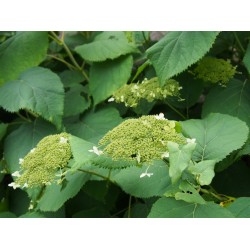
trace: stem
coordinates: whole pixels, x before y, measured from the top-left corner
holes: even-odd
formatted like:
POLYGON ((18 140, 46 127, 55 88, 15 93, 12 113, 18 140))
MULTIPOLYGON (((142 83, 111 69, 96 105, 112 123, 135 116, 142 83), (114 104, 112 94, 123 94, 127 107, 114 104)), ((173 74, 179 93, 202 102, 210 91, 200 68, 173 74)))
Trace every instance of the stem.
POLYGON ((130 194, 129 198, 129 202, 128 211, 128 218, 132 217, 131 216, 131 207, 132 197, 130 194))
POLYGON ((237 43, 242 52, 245 53, 245 50, 237 35, 238 34, 234 31, 233 33, 237 43))
POLYGON ((76 69, 76 67, 74 66, 62 59, 53 55, 49 55, 49 53, 47 56, 59 61, 63 63, 70 69, 76 69))
POLYGON ((166 101, 164 102, 174 111, 185 120, 187 119, 185 116, 174 107, 166 101))
POLYGON ((109 175, 108 177, 102 175, 95 172, 90 171, 82 169, 76 169, 79 171, 93 175, 97 176, 104 179, 105 180, 106 180, 114 184, 116 183, 114 182, 113 181, 109 179, 109 175))
POLYGON ((62 45, 69 57, 74 66, 80 71, 88 82, 89 82, 89 78, 86 73, 77 62, 74 57, 70 50, 64 41, 64 34, 65 33, 61 34, 61 39, 57 36, 55 32, 51 31, 51 33, 58 43, 62 45))
POLYGON ((27 122, 31 122, 31 120, 27 118, 18 112, 16 114, 22 119, 27 122))

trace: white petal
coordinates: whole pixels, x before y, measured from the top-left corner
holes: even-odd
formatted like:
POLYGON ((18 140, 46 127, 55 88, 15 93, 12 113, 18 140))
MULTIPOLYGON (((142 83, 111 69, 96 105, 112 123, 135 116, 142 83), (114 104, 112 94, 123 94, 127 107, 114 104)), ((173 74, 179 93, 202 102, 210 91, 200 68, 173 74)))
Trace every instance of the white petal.
POLYGON ((32 205, 31 203, 28 209, 28 210, 32 210, 34 207, 33 203, 32 205))
POLYGON ((21 164, 25 161, 24 160, 23 158, 19 158, 19 164, 21 164))
POLYGON ((20 186, 21 185, 14 183, 16 182, 13 182, 7 185, 14 188, 13 189, 19 188, 20 186))
POLYGON ((114 99, 116 98, 112 97, 108 99, 108 102, 112 102, 116 100, 114 99))
POLYGON ((30 150, 30 153, 34 153, 35 149, 36 148, 34 148, 30 150))
POLYGON ((163 158, 169 158, 169 152, 165 152, 160 156, 163 158))
POLYGON ((60 139, 59 143, 67 143, 68 139, 63 137, 60 137, 60 139))
POLYGON ((16 177, 20 177, 21 176, 19 171, 14 171, 16 172, 12 173, 12 176, 16 177))
POLYGON ((187 140, 187 143, 193 144, 197 141, 196 140, 194 137, 193 139, 187 138, 186 142, 187 140))
POLYGON ((142 178, 146 176, 148 174, 146 173, 142 173, 140 176, 140 178, 142 178))
POLYGON ((98 149, 96 146, 93 146, 93 149, 87 151, 92 152, 96 154, 99 155, 103 154, 103 151, 99 150, 98 149))
POLYGON ((23 188, 28 188, 28 183, 25 183, 23 186, 23 188))
POLYGON ((146 175, 149 177, 150 177, 154 174, 152 173, 147 173, 146 175))
POLYGON ((165 120, 164 115, 163 113, 158 114, 160 115, 155 115, 155 118, 158 120, 165 120))

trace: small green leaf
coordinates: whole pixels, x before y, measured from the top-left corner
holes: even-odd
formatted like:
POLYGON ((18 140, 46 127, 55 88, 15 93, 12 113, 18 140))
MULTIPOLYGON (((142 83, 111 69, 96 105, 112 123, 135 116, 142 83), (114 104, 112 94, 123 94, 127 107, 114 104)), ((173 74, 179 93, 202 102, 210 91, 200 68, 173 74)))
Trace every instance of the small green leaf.
POLYGON ((165 81, 166 80, 180 73, 186 69, 191 65, 195 63, 205 55, 209 50, 212 46, 219 32, 195 32, 185 31, 183 32, 168 32, 167 35, 154 45, 147 50, 147 54, 153 65, 159 78, 161 85, 164 85, 165 81))
POLYGON ((170 177, 168 176, 168 172, 167 167, 165 163, 160 161, 149 167, 150 166, 142 166, 141 168, 137 167, 131 167, 126 169, 122 169, 118 174, 113 177, 113 180, 127 193, 136 197, 144 198, 148 198, 150 197, 163 195, 165 193, 168 186, 171 185, 170 177), (148 175, 142 176, 142 174, 147 172, 154 175, 146 176, 148 175))
POLYGON ((63 86, 61 82, 59 77, 54 73, 51 70, 39 67, 35 67, 27 70, 21 74, 18 80, 8 82, 0 88, 0 105, 5 109, 10 112, 16 112, 22 109, 29 109, 34 112, 40 115, 47 120, 55 124, 58 128, 61 126, 63 111, 64 93, 63 86))
POLYGON ((175 197, 176 200, 181 200, 185 201, 189 203, 206 204, 206 202, 201 196, 197 190, 189 183, 186 181, 182 181, 179 186, 179 189, 183 192, 177 192, 174 197, 175 197))
POLYGON ((104 60, 118 58, 119 56, 128 54, 133 53, 138 51, 137 47, 133 44, 128 42, 127 38, 123 32, 104 32, 96 36, 96 37, 94 41, 90 43, 81 45, 76 47, 75 50, 82 58, 88 61, 97 62, 106 61, 104 60))
POLYGON ((17 79, 21 72, 31 67, 39 65, 45 58, 47 52, 48 44, 48 32, 37 32, 31 31, 33 32, 18 32, 12 37, 8 39, 0 45, 0 87, 4 83, 8 81, 17 79))
POLYGON ((250 218, 250 198, 248 197, 241 197, 237 199, 227 208, 236 218, 250 218))
POLYGON ((180 146, 176 143, 172 142, 168 142, 167 147, 168 145, 169 155, 169 163, 170 161, 169 168, 169 175, 171 179, 173 184, 177 182, 181 177, 183 171, 188 167, 191 160, 192 154, 196 146, 196 144, 194 143, 190 143, 183 146, 180 146))
POLYGON ((82 187, 88 180, 90 176, 91 175, 80 172, 78 172, 73 174, 69 173, 66 174, 67 183, 65 189, 64 187, 63 189, 61 185, 54 184, 47 186, 43 195, 39 201, 38 206, 38 208, 42 211, 56 211, 69 199, 73 197, 79 192, 82 187))
POLYGON ((133 60, 132 56, 127 56, 125 57, 121 57, 115 60, 110 60, 103 63, 97 63, 93 64, 90 70, 90 82, 89 86, 90 92, 94 99, 94 104, 96 105, 112 95, 114 91, 126 84, 130 76, 133 64, 133 60))
POLYGON ((243 62, 249 74, 250 74, 250 43, 248 43, 247 49, 243 59, 243 62))
POLYGON ((247 80, 243 82, 236 79, 232 79, 228 84, 226 88, 225 87, 217 86, 210 91, 205 100, 202 111, 202 117, 206 116, 210 113, 218 113, 227 114, 238 118, 246 122, 250 127, 250 84, 247 80))
POLYGON ((173 198, 166 198, 164 197, 159 199, 159 200, 155 202, 148 217, 151 218, 230 218, 234 217, 232 213, 225 208, 211 202, 202 205, 200 204, 193 204, 187 203, 183 201, 178 201, 173 198))
POLYGON ((214 169, 216 161, 214 160, 204 160, 189 167, 188 170, 197 177, 196 179, 200 185, 209 185, 212 181, 215 175, 214 169))
POLYGON ((193 119, 187 121, 181 122, 182 128, 182 133, 187 137, 192 138, 196 138, 197 145, 193 155, 193 160, 197 161, 210 160, 215 160, 218 162, 225 158, 229 154, 233 151, 239 149, 243 146, 247 139, 249 130, 247 125, 242 121, 237 118, 228 115, 220 114, 216 114, 212 113, 205 118, 201 120, 197 120, 193 119))
POLYGON ((55 134, 57 131, 53 125, 45 121, 40 119, 36 119, 33 123, 28 123, 22 124, 19 128, 15 130, 6 137, 4 145, 4 153, 10 172, 12 173, 19 170, 19 158, 23 158, 31 149, 35 147, 38 142, 44 137, 51 134, 55 134))
POLYGON ((85 140, 87 140, 91 142, 96 143, 100 140, 103 135, 116 126, 122 122, 122 118, 120 116, 118 111, 114 108, 110 107, 107 107, 95 112, 92 111, 88 113, 78 122, 69 124, 71 123, 66 124, 67 131, 72 134, 85 140))

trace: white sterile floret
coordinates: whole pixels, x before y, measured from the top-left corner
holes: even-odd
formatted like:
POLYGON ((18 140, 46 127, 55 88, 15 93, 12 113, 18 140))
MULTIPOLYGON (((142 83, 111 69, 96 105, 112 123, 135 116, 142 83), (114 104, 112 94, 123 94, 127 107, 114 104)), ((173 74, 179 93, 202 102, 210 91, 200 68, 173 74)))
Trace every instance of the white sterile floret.
POLYGON ((31 202, 28 208, 28 210, 32 210, 34 207, 34 206, 31 202))
POLYGON ((60 137, 60 139, 59 143, 67 143, 68 139, 63 137, 60 137))
POLYGON ((35 152, 35 148, 34 148, 30 150, 30 153, 34 153, 35 152))
POLYGON ((28 183, 24 183, 23 188, 28 188, 28 183))
POLYGON ((155 118, 158 120, 165 120, 164 115, 163 113, 158 114, 160 115, 155 115, 155 118))
POLYGON ((194 137, 193 139, 187 138, 186 142, 187 140, 187 143, 193 144, 197 141, 196 140, 194 137))
POLYGON ((19 164, 21 164, 25 161, 24 160, 23 158, 19 158, 19 164))
POLYGON ((12 173, 12 176, 15 177, 20 177, 21 176, 19 171, 14 171, 16 172, 12 173))
POLYGON ((169 158, 169 152, 165 152, 160 156, 163 158, 169 158))
POLYGON ((142 178, 146 176, 150 177, 154 174, 153 173, 149 173, 145 172, 146 173, 142 173, 140 176, 140 178, 142 178))
POLYGON ((99 155, 103 154, 103 151, 99 150, 98 149, 96 146, 93 146, 93 149, 87 151, 92 152, 96 154, 99 155))
POLYGON ((7 185, 10 187, 13 187, 13 189, 19 188, 20 186, 21 185, 14 183, 16 182, 13 182, 7 185))
POLYGON ((114 99, 116 98, 112 97, 108 99, 108 102, 112 102, 116 100, 114 99))

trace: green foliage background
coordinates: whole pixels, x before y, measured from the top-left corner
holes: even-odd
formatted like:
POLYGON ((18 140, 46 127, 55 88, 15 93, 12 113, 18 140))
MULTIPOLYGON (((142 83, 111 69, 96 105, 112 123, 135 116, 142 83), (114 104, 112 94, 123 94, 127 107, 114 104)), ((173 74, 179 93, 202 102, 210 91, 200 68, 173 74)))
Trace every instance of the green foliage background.
POLYGON ((168 32, 158 41, 151 40, 152 32, 0 32, 0 199, 0 217, 21 218, 68 217, 103 217, 114 218, 118 217, 181 218, 235 218, 250 217, 250 141, 249 137, 250 115, 250 83, 249 79, 250 59, 250 32, 168 32), (152 166, 128 166, 121 168, 123 162, 117 163, 107 160, 98 160, 96 155, 88 151, 109 131, 129 118, 137 118, 143 115, 155 115, 162 112, 170 120, 177 120, 186 138, 195 138, 197 142, 182 147, 174 143, 167 144, 170 155, 168 159, 154 162, 152 166), (69 164, 70 169, 61 185, 53 184, 49 186, 33 189, 14 189, 8 186, 13 180, 12 174, 19 169, 18 159, 23 157, 45 136, 64 132, 71 133, 70 141, 73 157, 69 164), (157 77, 161 86, 170 78, 179 82, 181 88, 179 97, 171 97, 161 101, 143 102, 135 109, 107 100, 123 85, 157 77), (236 73, 225 86, 198 79, 194 73, 194 69, 203 57, 219 58, 229 61, 236 69, 236 73), (139 178, 146 171, 154 174, 149 177, 139 178), (34 208, 30 209, 31 202, 35 204, 34 208))

